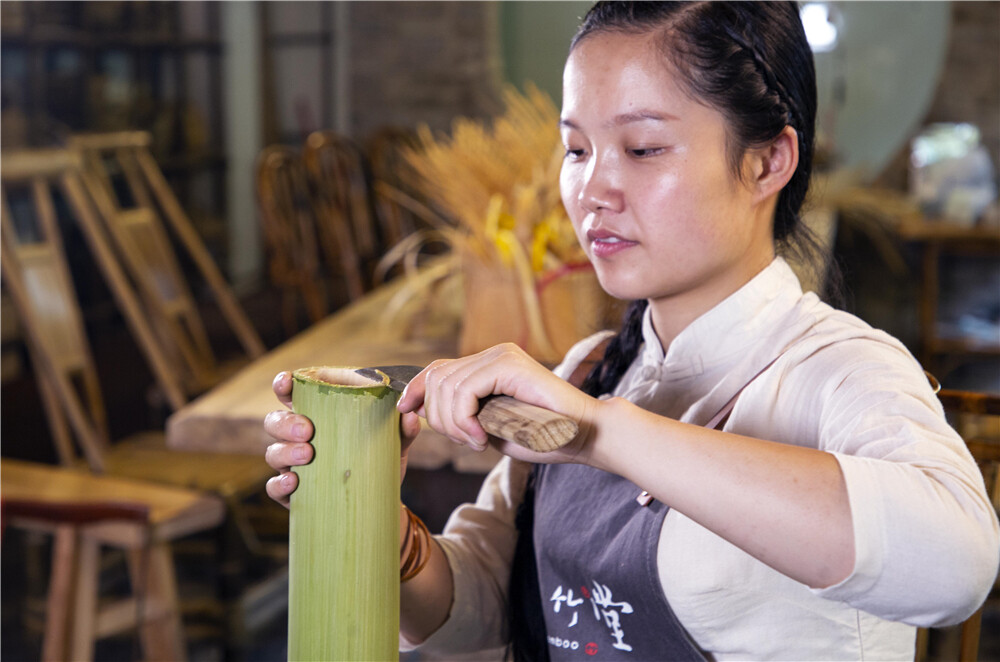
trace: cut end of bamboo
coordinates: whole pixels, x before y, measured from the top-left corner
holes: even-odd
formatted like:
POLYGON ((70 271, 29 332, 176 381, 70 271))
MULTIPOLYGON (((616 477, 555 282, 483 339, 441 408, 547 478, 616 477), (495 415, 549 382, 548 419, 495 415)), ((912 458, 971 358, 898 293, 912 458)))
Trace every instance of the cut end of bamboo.
POLYGON ((384 389, 389 386, 390 378, 382 372, 376 371, 381 379, 375 379, 357 373, 358 368, 346 367, 330 367, 324 366, 300 369, 293 372, 293 377, 296 381, 315 384, 338 390, 348 391, 358 389, 362 390, 371 389, 373 394, 383 393, 384 389))

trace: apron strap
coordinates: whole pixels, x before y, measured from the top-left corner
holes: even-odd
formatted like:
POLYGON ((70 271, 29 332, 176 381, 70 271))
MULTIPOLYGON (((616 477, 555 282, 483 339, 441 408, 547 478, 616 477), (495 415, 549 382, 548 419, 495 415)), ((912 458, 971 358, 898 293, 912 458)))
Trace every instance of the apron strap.
MULTIPOLYGON (((704 427, 708 429, 712 429, 721 430, 733 409, 739 397, 748 386, 775 363, 785 351, 782 351, 745 383, 732 397, 710 420, 704 427)), ((636 499, 640 506, 647 506, 655 499, 644 489, 636 499)))

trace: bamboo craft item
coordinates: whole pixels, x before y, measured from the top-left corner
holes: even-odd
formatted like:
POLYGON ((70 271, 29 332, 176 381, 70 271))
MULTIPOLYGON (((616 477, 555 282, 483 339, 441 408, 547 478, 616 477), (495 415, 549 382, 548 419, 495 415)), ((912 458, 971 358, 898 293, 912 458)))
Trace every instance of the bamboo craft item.
POLYGON ((354 369, 322 367, 294 371, 293 409, 313 420, 315 457, 309 465, 298 467, 299 485, 291 500, 289 578, 288 660, 398 660, 399 596, 399 530, 400 440, 396 393, 390 389, 388 376, 380 383, 355 374, 354 369))

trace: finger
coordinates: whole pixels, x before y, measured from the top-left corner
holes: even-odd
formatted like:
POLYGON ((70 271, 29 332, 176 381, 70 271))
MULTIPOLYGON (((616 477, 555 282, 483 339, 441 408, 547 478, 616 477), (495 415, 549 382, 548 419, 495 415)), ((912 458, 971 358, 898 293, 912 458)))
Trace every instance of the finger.
POLYGON ((417 414, 410 412, 402 415, 400 419, 400 425, 402 449, 405 452, 413 442, 421 430, 420 418, 417 414))
POLYGON ((485 384, 481 372, 485 364, 485 358, 479 354, 443 365, 428 375, 424 409, 428 409, 428 399, 433 415, 428 417, 428 422, 437 429, 457 442, 466 444, 477 450, 485 449, 488 437, 474 416, 479 411, 479 393, 488 394, 493 386, 485 384))
POLYGON ((453 393, 450 402, 450 415, 456 427, 462 432, 470 446, 477 450, 485 450, 489 441, 489 436, 478 421, 477 415, 481 407, 481 399, 497 392, 497 384, 496 369, 498 365, 497 347, 481 352, 466 359, 461 372, 457 371, 448 377, 448 381, 453 393))
POLYGON ((462 369, 462 359, 430 365, 426 371, 423 409, 427 422, 432 428, 459 443, 467 442, 466 436, 454 423, 452 416, 452 399, 454 395, 454 387, 449 384, 449 378, 456 372, 462 369))
POLYGON ((314 450, 311 444, 302 442, 276 442, 269 445, 265 452, 265 460, 269 466, 278 471, 288 471, 291 467, 307 464, 312 460, 314 450))
POLYGON ((425 383, 429 373, 445 362, 442 360, 435 360, 410 380, 397 403, 397 409, 403 413, 414 411, 421 407, 423 403, 425 395, 425 383))
POLYGON ((479 423, 476 416, 480 408, 479 398, 474 390, 466 386, 474 374, 471 370, 462 375, 450 380, 449 385, 452 391, 450 399, 450 409, 448 413, 451 423, 461 434, 465 442, 476 450, 485 450, 488 440, 488 436, 479 423))
POLYGON ((312 439, 314 431, 312 423, 308 417, 286 410, 277 410, 266 414, 264 421, 264 429, 271 436, 281 441, 306 442, 312 439))
POLYGON ((281 403, 290 408, 292 404, 291 396, 293 383, 291 372, 283 371, 277 374, 273 380, 272 385, 272 389, 281 403))
POLYGON ((269 497, 285 507, 289 507, 291 493, 297 488, 298 482, 298 478, 296 474, 291 472, 283 472, 283 473, 268 480, 266 487, 266 491, 269 497))
POLYGON ((489 436, 485 431, 476 417, 480 407, 478 397, 457 394, 452 403, 452 419, 455 425, 463 434, 470 446, 476 450, 485 450, 488 444, 489 436))

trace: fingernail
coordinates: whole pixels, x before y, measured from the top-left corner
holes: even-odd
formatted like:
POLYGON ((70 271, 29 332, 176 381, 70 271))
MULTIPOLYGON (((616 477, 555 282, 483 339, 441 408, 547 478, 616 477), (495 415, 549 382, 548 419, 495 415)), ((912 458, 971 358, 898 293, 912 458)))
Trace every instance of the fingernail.
POLYGON ((281 484, 283 488, 291 488, 291 478, 290 474, 286 474, 282 475, 280 479, 281 484))
POLYGON ((292 433, 294 436, 299 437, 305 436, 307 432, 304 424, 299 423, 294 425, 293 424, 292 433))
POLYGON ((308 449, 302 446, 300 446, 293 449, 293 458, 296 460, 306 460, 308 457, 308 449))

